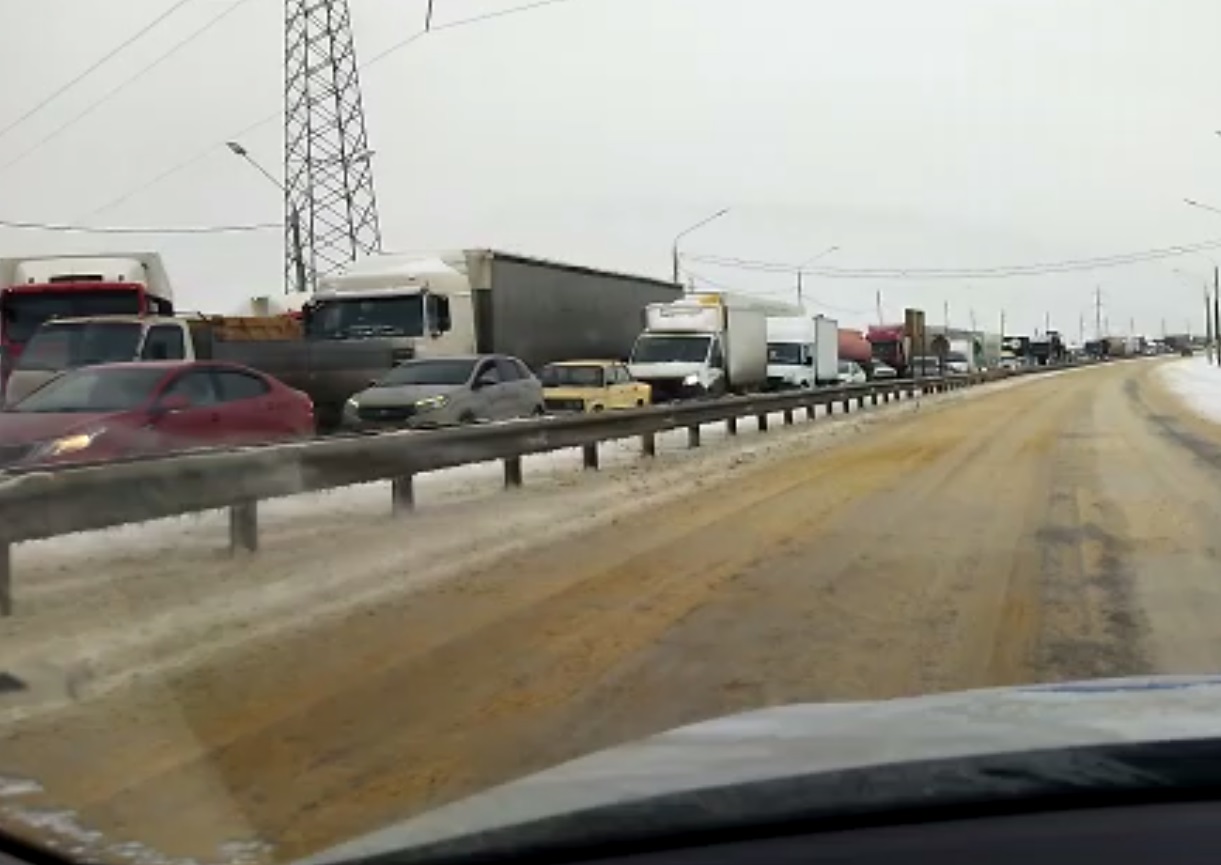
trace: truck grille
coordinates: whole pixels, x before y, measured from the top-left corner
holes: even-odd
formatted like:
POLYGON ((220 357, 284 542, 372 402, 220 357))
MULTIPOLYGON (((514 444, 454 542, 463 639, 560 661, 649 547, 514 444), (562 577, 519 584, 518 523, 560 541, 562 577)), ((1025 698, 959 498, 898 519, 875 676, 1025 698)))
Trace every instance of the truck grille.
POLYGON ((416 408, 412 405, 398 406, 363 407, 358 410, 358 416, 362 421, 375 422, 395 422, 407 420, 416 415, 416 408))
POLYGON ((8 467, 20 462, 33 452, 35 445, 29 444, 22 444, 18 445, 0 445, 0 468, 8 467))
POLYGON ((556 399, 548 398, 544 400, 545 408, 549 411, 572 412, 583 412, 585 408, 584 402, 579 399, 556 399))

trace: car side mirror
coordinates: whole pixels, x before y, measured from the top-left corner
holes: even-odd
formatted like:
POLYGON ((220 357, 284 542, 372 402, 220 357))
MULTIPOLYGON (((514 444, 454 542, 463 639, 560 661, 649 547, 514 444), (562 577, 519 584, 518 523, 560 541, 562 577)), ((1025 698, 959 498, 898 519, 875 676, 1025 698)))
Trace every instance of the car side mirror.
POLYGON ((814 359, 812 356, 808 356, 805 358, 804 365, 807 366, 814 366, 814 359))
POLYGON ((493 383, 489 380, 484 378, 477 378, 471 383, 471 391, 479 391, 493 383))

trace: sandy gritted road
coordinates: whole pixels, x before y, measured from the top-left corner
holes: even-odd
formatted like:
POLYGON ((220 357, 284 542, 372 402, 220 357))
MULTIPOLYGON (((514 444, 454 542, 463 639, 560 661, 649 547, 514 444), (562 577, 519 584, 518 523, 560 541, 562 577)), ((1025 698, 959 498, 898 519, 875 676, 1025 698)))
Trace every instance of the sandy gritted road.
MULTIPOLYGON (((193 568, 213 568, 217 583, 254 603, 260 564, 310 575, 319 605, 343 594, 352 546, 373 548, 389 532, 417 532, 410 543, 474 550, 454 573, 424 575, 381 551, 376 578, 351 574, 366 599, 284 628, 221 641, 208 653, 69 695, 59 705, 9 717, 0 742, 0 776, 38 780, 44 792, 0 797, 0 819, 29 829, 34 822, 105 858, 157 858, 288 860, 474 791, 612 744, 717 714, 790 702, 890 697, 939 690, 1147 672, 1216 672, 1220 667, 1221 436, 1171 402, 1156 384, 1157 363, 1129 363, 1029 379, 879 412, 870 420, 825 421, 651 469, 632 467, 530 490, 331 535, 320 524, 311 530, 326 548, 312 548, 303 528, 290 548, 236 565, 196 556, 193 568), (140 840, 145 849, 106 846, 140 840)), ((128 563, 123 602, 154 620, 160 566, 182 581, 184 564, 128 563)), ((34 602, 33 620, 68 628, 67 600, 34 602)), ((35 628, 15 626, 14 644, 29 657, 35 628)), ((188 618, 182 627, 199 646, 212 638, 188 618)), ((76 605, 117 610, 115 598, 99 596, 76 605)), ((170 633, 156 633, 167 657, 181 650, 170 633)))

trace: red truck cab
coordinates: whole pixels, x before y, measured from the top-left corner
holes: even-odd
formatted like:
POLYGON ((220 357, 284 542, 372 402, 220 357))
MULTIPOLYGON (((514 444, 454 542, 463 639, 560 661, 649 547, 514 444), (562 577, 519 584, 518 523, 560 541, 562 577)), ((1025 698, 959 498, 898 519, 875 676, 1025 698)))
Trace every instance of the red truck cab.
POLYGON ((0 260, 0 392, 26 344, 42 323, 50 319, 114 314, 135 315, 166 315, 174 313, 172 291, 160 256, 155 253, 11 258, 0 260))

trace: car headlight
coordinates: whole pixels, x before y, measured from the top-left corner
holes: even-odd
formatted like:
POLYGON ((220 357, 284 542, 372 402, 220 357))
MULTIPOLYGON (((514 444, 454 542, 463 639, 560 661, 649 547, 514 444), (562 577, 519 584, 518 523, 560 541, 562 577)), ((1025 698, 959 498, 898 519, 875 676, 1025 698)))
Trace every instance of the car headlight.
POLYGON ((686 376, 683 380, 683 384, 686 386, 694 386, 699 384, 700 380, 698 374, 693 373, 686 376))
POLYGON ((43 447, 43 456, 60 456, 79 452, 87 449, 103 434, 104 430, 99 429, 70 435, 46 443, 43 447))
POLYGON ((345 407, 354 411, 359 410, 359 404, 355 397, 351 397, 346 402, 345 407))
POLYGON ((417 409, 422 410, 431 410, 440 408, 444 406, 449 402, 449 398, 443 395, 440 395, 417 400, 414 404, 417 409))

